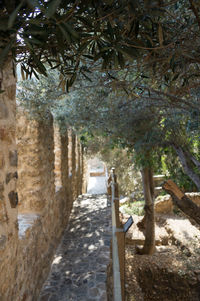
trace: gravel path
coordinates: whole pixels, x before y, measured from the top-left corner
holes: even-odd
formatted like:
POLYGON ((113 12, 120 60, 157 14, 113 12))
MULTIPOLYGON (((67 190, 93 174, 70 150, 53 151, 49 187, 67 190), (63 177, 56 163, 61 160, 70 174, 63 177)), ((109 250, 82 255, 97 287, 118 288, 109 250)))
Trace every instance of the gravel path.
POLYGON ((107 300, 106 291, 106 270, 110 255, 111 224, 111 214, 110 209, 107 205, 107 199, 105 195, 84 195, 75 200, 68 227, 65 231, 63 238, 55 254, 51 269, 49 276, 44 285, 38 301, 90 301, 95 300, 102 301, 107 300))

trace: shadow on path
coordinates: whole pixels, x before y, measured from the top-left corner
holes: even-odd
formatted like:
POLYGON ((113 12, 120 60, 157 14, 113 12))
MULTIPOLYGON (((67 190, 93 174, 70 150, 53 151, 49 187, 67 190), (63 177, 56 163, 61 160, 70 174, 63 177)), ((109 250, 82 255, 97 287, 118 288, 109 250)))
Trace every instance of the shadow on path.
POLYGON ((104 195, 85 195, 78 198, 74 203, 68 227, 66 229, 61 242, 55 254, 51 269, 49 276, 44 285, 40 295, 39 301, 70 301, 68 300, 78 301, 107 300, 106 293, 106 276, 107 264, 109 263, 110 253, 111 225, 111 216, 110 207, 107 207, 107 197, 104 195))

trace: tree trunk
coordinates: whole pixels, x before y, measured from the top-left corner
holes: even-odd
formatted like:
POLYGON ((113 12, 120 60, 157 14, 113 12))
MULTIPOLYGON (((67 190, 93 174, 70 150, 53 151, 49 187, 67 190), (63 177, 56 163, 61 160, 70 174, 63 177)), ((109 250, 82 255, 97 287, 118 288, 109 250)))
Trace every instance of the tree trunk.
POLYGON ((196 160, 193 156, 188 153, 186 154, 181 147, 174 145, 173 146, 173 147, 177 154, 185 172, 195 184, 200 192, 200 176, 194 172, 193 168, 191 167, 194 163, 198 168, 198 163, 197 165, 198 160, 196 160), (190 163, 192 164, 189 164, 190 163))
POLYGON ((188 216, 195 220, 199 225, 200 223, 200 207, 198 206, 181 191, 178 187, 172 180, 169 180, 165 182, 162 188, 172 196, 172 200, 174 204, 178 206, 178 208, 182 211, 188 216))
POLYGON ((142 171, 143 188, 144 192, 145 201, 145 205, 144 210, 145 208, 145 214, 144 218, 142 222, 144 225, 145 240, 143 249, 139 251, 140 254, 144 254, 151 255, 155 252, 155 230, 154 209, 154 191, 153 174, 151 169, 149 168, 144 168, 142 171))

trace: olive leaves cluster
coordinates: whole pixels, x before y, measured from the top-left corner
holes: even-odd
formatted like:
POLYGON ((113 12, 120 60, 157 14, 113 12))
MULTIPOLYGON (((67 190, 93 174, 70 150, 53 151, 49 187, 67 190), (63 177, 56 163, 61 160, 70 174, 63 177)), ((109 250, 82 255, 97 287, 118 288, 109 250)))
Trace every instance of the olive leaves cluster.
POLYGON ((170 86, 173 93, 177 94, 186 93, 188 86, 197 86, 199 78, 199 63, 200 59, 199 50, 199 28, 200 24, 199 17, 199 6, 198 1, 193 0, 173 1, 169 0, 149 1, 106 0, 102 1, 82 0, 71 1, 67 0, 1 0, 0 17, 0 34, 1 38, 0 49, 0 65, 4 64, 10 52, 13 58, 21 63, 22 75, 25 79, 39 73, 47 75, 47 64, 52 68, 58 68, 62 74, 62 85, 67 91, 76 79, 78 71, 87 76, 88 70, 98 69, 107 70, 115 70, 133 68, 140 70, 141 74, 150 78, 151 84, 158 84, 161 88, 170 86))

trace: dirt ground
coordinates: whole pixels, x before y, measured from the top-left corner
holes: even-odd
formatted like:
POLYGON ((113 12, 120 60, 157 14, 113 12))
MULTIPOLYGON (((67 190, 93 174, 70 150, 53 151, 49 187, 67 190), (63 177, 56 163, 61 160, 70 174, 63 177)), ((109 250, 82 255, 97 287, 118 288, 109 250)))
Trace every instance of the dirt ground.
MULTIPOLYGON (((127 234, 126 259, 126 301, 200 301, 200 233, 199 226, 191 223, 185 216, 172 214, 168 215, 156 215, 156 251, 153 256, 141 255, 136 255, 135 248, 135 244, 142 245, 144 238, 143 233, 139 231, 136 225, 141 218, 137 216, 133 216, 134 224, 129 230, 127 234)), ((124 215, 122 217, 123 222, 129 217, 124 215)))

